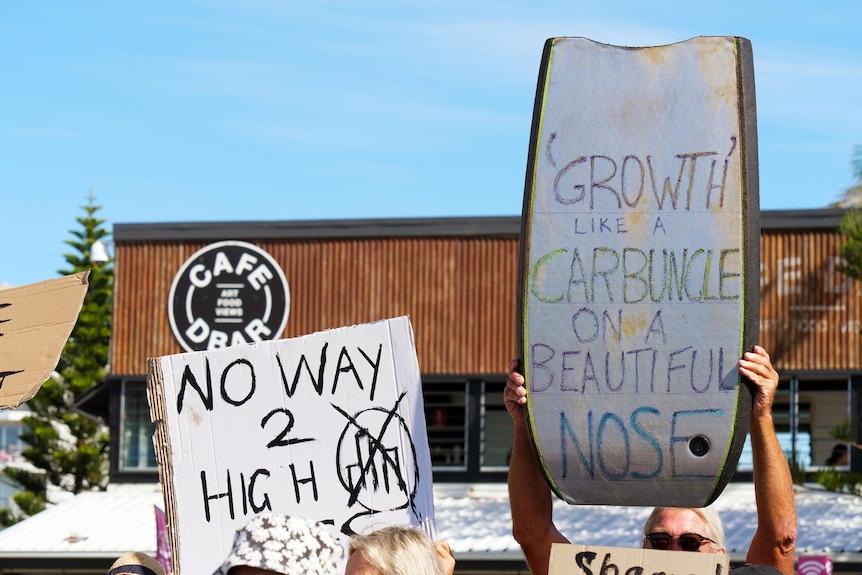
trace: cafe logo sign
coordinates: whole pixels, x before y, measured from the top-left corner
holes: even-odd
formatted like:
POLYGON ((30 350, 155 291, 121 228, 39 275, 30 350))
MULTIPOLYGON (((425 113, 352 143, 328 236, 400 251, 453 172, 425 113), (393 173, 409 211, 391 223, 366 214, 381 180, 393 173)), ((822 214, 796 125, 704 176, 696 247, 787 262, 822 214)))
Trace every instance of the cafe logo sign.
POLYGON ((173 333, 183 348, 189 351, 213 350, 233 345, 280 338, 288 317, 290 300, 288 286, 282 269, 270 255, 253 244, 237 241, 223 241, 208 245, 187 259, 172 282, 169 299, 169 317, 173 333))

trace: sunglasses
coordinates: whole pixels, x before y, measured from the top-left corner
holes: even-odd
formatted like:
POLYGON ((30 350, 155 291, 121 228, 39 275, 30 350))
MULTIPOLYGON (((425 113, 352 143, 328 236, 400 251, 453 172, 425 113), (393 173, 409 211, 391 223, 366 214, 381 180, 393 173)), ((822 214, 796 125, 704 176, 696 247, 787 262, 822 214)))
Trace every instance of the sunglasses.
POLYGON ((684 551, 694 552, 699 550, 704 543, 715 543, 715 541, 699 534, 691 533, 685 533, 677 536, 673 536, 667 533, 661 532, 646 534, 645 539, 649 544, 650 548, 660 550, 667 550, 674 539, 678 539, 680 548, 684 551))

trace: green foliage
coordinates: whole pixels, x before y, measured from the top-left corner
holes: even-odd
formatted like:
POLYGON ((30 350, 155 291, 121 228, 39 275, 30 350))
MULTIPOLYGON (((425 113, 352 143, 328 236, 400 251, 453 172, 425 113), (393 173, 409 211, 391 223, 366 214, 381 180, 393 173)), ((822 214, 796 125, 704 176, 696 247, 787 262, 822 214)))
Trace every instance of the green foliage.
POLYGON ((843 260, 842 264, 838 266, 838 270, 850 277, 857 279, 862 279, 862 210, 855 208, 847 211, 844 215, 838 230, 848 238, 841 246, 840 250, 840 254, 843 260))
POLYGON ((828 433, 832 437, 837 440, 849 444, 858 449, 862 449, 862 445, 857 440, 858 438, 854 432, 855 429, 858 422, 854 421, 852 418, 848 417, 834 426, 828 433))
POLYGON ((0 511, 0 526, 9 526, 16 523, 22 519, 13 510, 6 508, 2 508, 0 511))
MULTIPOLYGON (((832 491, 849 493, 862 496, 862 473, 840 471, 834 467, 826 467, 817 471, 814 476, 815 481, 826 489, 832 491)), ((862 446, 854 440, 858 439, 854 436, 855 421, 848 417, 829 430, 829 435, 839 441, 849 444, 861 450, 862 446)))
POLYGON ((847 189, 842 195, 841 199, 836 205, 850 208, 845 214, 838 230, 849 239, 840 247, 840 254, 843 260, 842 264, 838 266, 839 271, 854 279, 862 279, 862 209, 859 208, 862 204, 862 146, 857 145, 854 149, 852 162, 853 174, 856 179, 856 184, 847 189))
POLYGON ((848 417, 829 430, 828 434, 832 437, 838 440, 848 442, 851 440, 851 419, 848 417))
POLYGON ((851 162, 853 178, 856 178, 856 183, 848 188, 840 195, 838 200, 828 205, 831 207, 842 208, 840 207, 849 208, 858 207, 862 206, 862 145, 855 146, 851 162))
POLYGON ((80 228, 69 231, 73 238, 65 242, 74 250, 64 255, 68 268, 58 272, 64 276, 89 269, 88 288, 78 320, 62 353, 55 373, 27 403, 32 413, 23 419, 25 426, 20 438, 28 445, 22 455, 42 472, 30 473, 22 469, 6 467, 6 474, 25 488, 13 498, 23 513, 29 515, 43 509, 47 501, 47 486, 52 483, 75 493, 90 489, 104 489, 107 482, 109 437, 103 421, 82 414, 73 410, 74 401, 106 377, 111 331, 113 276, 112 262, 99 266, 90 261, 91 245, 109 234, 103 227, 106 221, 95 217, 100 208, 91 192, 83 209, 84 215, 75 219, 80 228))
POLYGON ((799 463, 797 455, 793 453, 793 456, 787 456, 788 463, 790 470, 793 484, 798 485, 803 485, 805 481, 805 468, 799 463))
POLYGON ((13 499, 25 517, 26 516, 31 516, 45 509, 46 504, 46 500, 43 494, 25 490, 26 491, 21 491, 13 495, 13 499))
POLYGON ((816 471, 814 477, 815 481, 829 491, 840 492, 845 492, 859 496, 862 496, 862 474, 858 473, 840 471, 832 467, 828 467, 816 471))

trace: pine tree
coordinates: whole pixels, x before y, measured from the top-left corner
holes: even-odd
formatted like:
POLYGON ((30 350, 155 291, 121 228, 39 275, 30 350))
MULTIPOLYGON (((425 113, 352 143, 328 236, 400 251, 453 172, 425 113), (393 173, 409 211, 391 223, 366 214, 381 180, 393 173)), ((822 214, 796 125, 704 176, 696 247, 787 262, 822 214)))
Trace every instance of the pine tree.
POLYGON ((841 245, 840 253, 844 262, 838 267, 839 271, 852 278, 862 280, 862 207, 862 156, 862 146, 856 146, 852 161, 853 173, 857 183, 845 191, 839 204, 849 208, 842 219, 839 230, 843 234, 849 239, 841 245))
MULTIPOLYGON (((846 190, 839 205, 848 208, 839 226, 839 232, 846 236, 847 240, 840 246, 840 254, 843 261, 836 269, 853 279, 862 280, 862 206, 862 155, 862 146, 856 146, 852 163, 856 184, 846 190)), ((815 480, 830 490, 847 490, 862 496, 862 475, 855 473, 849 473, 832 469, 818 471, 815 480)), ((831 430, 830 435, 849 444, 857 449, 862 449, 858 416, 846 420, 831 430)))
MULTIPOLYGON (((32 413, 23 419, 25 427, 20 437, 28 446, 22 455, 41 472, 34 473, 21 468, 7 467, 6 474, 25 488, 14 496, 14 501, 25 515, 32 515, 46 506, 48 483, 75 493, 90 489, 104 489, 107 485, 109 436, 103 421, 74 411, 72 406, 80 396, 106 377, 111 331, 113 276, 112 262, 97 266, 90 260, 92 244, 110 234, 103 227, 106 221, 95 217, 101 206, 95 205, 95 198, 91 192, 83 209, 85 215, 75 219, 81 228, 69 231, 74 238, 65 241, 74 251, 63 255, 69 267, 57 273, 67 275, 90 269, 89 285, 78 320, 62 353, 56 371, 27 404, 32 413)), ((8 523, 19 518, 8 512, 0 514, 0 522, 8 523)))
POLYGON ((838 266, 839 271, 852 278, 862 280, 862 209, 856 208, 851 208, 844 215, 838 230, 848 238, 840 247, 840 254, 843 260, 842 264, 838 266))
POLYGON ((838 200, 829 206, 832 207, 857 208, 856 209, 862 208, 862 145, 855 146, 851 161, 852 175, 856 180, 855 184, 846 189, 840 196, 838 200))

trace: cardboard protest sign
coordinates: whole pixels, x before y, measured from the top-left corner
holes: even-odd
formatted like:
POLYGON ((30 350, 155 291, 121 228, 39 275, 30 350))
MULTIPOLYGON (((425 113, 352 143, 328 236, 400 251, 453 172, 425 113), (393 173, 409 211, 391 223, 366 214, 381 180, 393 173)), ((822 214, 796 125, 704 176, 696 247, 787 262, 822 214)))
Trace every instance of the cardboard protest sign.
POLYGON ((759 306, 759 213, 753 71, 750 42, 738 37, 702 37, 671 45, 645 48, 613 47, 582 38, 552 38, 546 44, 539 78, 525 192, 520 267, 519 335, 528 394, 529 428, 546 476, 555 493, 570 503, 630 505, 704 506, 716 498, 734 471, 747 430, 752 394, 737 374, 737 359, 757 341, 759 306))
POLYGON ((15 408, 34 396, 56 367, 63 349, 78 318, 88 286, 89 270, 78 273, 14 288, 0 290, 0 409, 15 408))
POLYGON ((727 575, 729 571, 729 556, 725 553, 698 553, 644 549, 578 545, 554 543, 551 549, 549 575, 651 575, 655 574, 674 575, 727 575))
POLYGON ((342 536, 389 524, 433 524, 433 493, 420 376, 409 317, 325 331, 301 337, 161 357, 149 361, 148 393, 152 419, 157 425, 154 441, 165 498, 175 574, 212 573, 229 553, 235 532, 256 514, 267 511, 323 521, 332 526, 333 534, 342 536))

